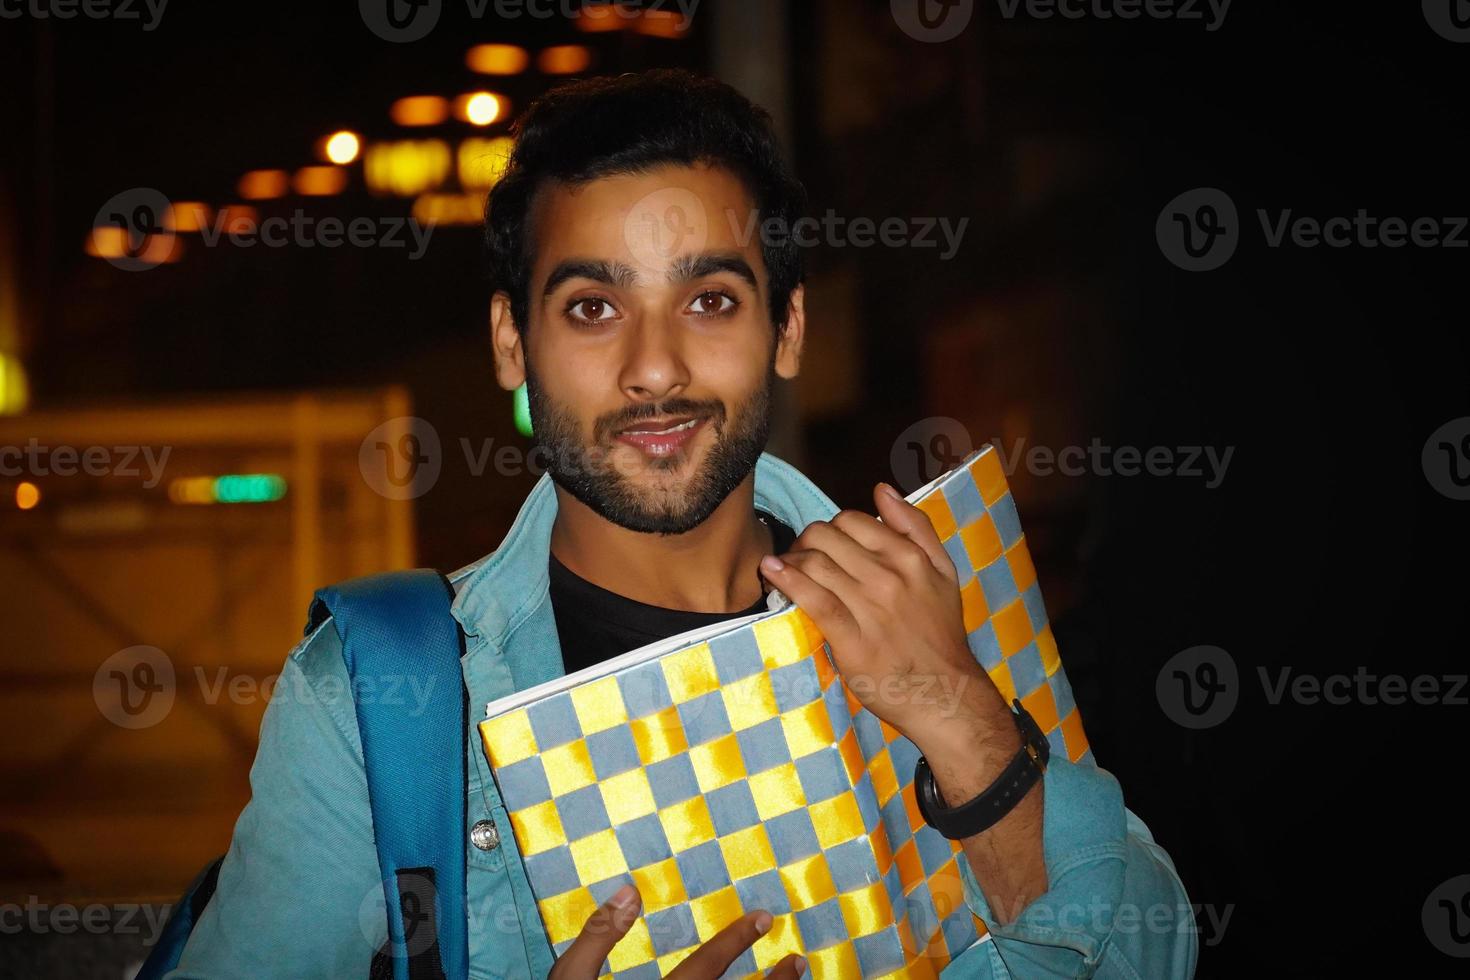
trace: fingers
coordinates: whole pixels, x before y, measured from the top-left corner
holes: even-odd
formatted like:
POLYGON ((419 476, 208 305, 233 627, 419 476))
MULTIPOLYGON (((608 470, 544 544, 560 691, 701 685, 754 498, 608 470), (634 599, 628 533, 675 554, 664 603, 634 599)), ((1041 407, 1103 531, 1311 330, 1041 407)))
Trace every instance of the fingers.
POLYGON ((667 980, 705 980, 710 977, 720 977, 740 954, 750 947, 771 928, 772 916, 766 911, 756 911, 743 916, 717 934, 688 957, 673 971, 669 974, 667 980))
POLYGON ((875 489, 874 498, 880 516, 889 527, 902 534, 921 548, 935 569, 948 580, 958 583, 958 574, 953 561, 949 556, 938 536, 928 515, 902 498, 895 489, 885 483, 879 483, 875 489))
POLYGON ((796 954, 790 954, 777 963, 766 976, 778 980, 794 980, 805 975, 807 968, 807 964, 804 958, 796 954))
POLYGON ((847 639, 856 635, 860 625, 835 590, 824 585, 823 580, 843 590, 855 587, 855 583, 822 552, 802 551, 789 553, 781 557, 767 556, 760 563, 761 573, 779 590, 808 614, 835 647, 841 647, 847 639))
POLYGON ((779 559, 789 567, 793 567, 821 587, 829 591, 840 600, 856 595, 863 573, 862 569, 854 569, 845 564, 842 557, 817 548, 799 548, 781 555, 779 559))
POLYGON ((642 899, 633 885, 624 885, 611 899, 592 914, 578 937, 558 959, 552 976, 561 980, 590 980, 600 973, 604 962, 618 941, 622 939, 638 916, 642 899))
MULTIPOLYGON (((891 550, 896 546, 908 547, 909 543, 906 536, 877 517, 856 509, 847 509, 841 511, 831 519, 830 524, 848 535, 855 541, 871 552, 883 552, 891 550)), ((815 523, 812 527, 821 526, 815 523)))
POLYGON ((927 575, 931 567, 948 580, 958 584, 958 574, 927 514, 907 502, 887 484, 878 484, 874 494, 878 517, 855 510, 843 510, 829 521, 815 522, 807 527, 797 542, 826 552, 857 578, 864 581, 881 570, 892 569, 910 578, 919 574, 927 575))

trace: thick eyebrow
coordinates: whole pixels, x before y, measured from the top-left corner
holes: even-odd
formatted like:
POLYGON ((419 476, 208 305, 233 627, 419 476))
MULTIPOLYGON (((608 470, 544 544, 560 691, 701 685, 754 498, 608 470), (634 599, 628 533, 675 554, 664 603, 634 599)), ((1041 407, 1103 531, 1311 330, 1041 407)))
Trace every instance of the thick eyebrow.
POLYGON ((671 283, 685 282, 720 272, 732 273, 745 281, 754 292, 759 292, 759 287, 754 271, 741 255, 735 252, 722 252, 720 253, 703 253, 681 257, 675 261, 670 270, 668 278, 671 283))
POLYGON ((558 263, 551 272, 543 289, 543 298, 548 296, 563 283, 573 278, 585 278, 610 286, 624 288, 632 285, 638 281, 637 273, 632 267, 620 262, 595 259, 571 258, 558 263))
MULTIPOLYGON (((570 258, 558 263, 551 271, 543 288, 543 298, 549 296, 561 285, 571 279, 584 278, 613 287, 626 288, 637 284, 640 279, 635 269, 624 263, 599 259, 570 258)), ((680 257, 672 264, 667 278, 670 283, 682 283, 719 272, 734 274, 747 283, 753 291, 759 291, 756 275, 751 267, 738 252, 704 253, 680 257)))

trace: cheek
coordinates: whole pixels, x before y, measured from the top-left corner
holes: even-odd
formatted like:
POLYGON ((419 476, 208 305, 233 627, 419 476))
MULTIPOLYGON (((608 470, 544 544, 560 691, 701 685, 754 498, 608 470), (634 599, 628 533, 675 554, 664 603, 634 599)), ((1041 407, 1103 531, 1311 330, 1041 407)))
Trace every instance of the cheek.
POLYGON ((695 375, 696 384, 715 390, 737 402, 764 384, 771 353, 767 339, 747 333, 739 336, 712 338, 700 347, 700 356, 695 375))
POLYGON ((545 388, 546 397, 564 417, 575 421, 579 438, 589 444, 610 439, 611 433, 598 431, 598 421, 627 410, 629 402, 620 385, 624 364, 622 358, 612 344, 598 350, 580 349, 574 344, 549 344, 539 352, 541 359, 534 362, 537 366, 536 376, 545 388))
POLYGON ((545 337, 527 352, 536 375, 551 398, 582 415, 587 407, 605 400, 609 391, 616 391, 616 360, 607 352, 580 347, 571 339, 558 334, 545 337))

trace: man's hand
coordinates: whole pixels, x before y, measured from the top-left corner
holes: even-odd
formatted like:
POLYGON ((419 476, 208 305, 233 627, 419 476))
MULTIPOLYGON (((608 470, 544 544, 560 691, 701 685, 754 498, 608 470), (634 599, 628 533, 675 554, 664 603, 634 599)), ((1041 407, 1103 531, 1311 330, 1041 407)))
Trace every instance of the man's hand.
MULTIPOLYGON (((627 884, 591 916, 578 937, 556 962, 548 980, 592 980, 601 973, 604 961, 636 920, 641 909, 641 898, 635 888, 627 884)), ((772 918, 768 912, 757 911, 745 915, 717 934, 690 955, 668 975, 668 980, 712 980, 721 976, 734 960, 770 929, 772 918)), ((777 963, 767 976, 784 980, 795 980, 805 973, 806 963, 799 955, 791 954, 777 963)))
MULTIPOLYGON (((949 807, 971 800, 990 786, 1020 749, 1022 741, 1003 697, 968 649, 957 573, 928 516, 884 483, 873 493, 880 519, 857 511, 843 511, 830 521, 808 525, 785 556, 763 558, 760 568, 768 580, 807 612, 826 638, 848 689, 873 713, 913 741, 928 761, 941 794, 949 807)), ((997 921, 1008 924, 1049 887, 1042 843, 1043 790, 1040 782, 991 828, 962 842, 966 857, 997 921)))
POLYGON ((926 514, 902 499, 888 484, 879 484, 873 493, 880 519, 858 511, 844 510, 831 520, 809 524, 786 555, 764 559, 760 568, 767 579, 809 614, 827 638, 847 686, 866 708, 910 738, 928 757, 983 752, 1005 762, 1021 747, 1004 699, 968 649, 956 569, 926 514))

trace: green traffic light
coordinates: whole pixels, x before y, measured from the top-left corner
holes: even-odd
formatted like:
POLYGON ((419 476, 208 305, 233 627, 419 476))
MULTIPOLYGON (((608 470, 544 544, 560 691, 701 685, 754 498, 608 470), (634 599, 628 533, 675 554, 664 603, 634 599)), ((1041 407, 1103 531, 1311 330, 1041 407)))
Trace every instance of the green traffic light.
POLYGON ((221 503, 256 503, 271 502, 281 499, 286 494, 286 481, 278 474, 231 474, 218 477, 214 480, 213 493, 214 499, 221 503))

